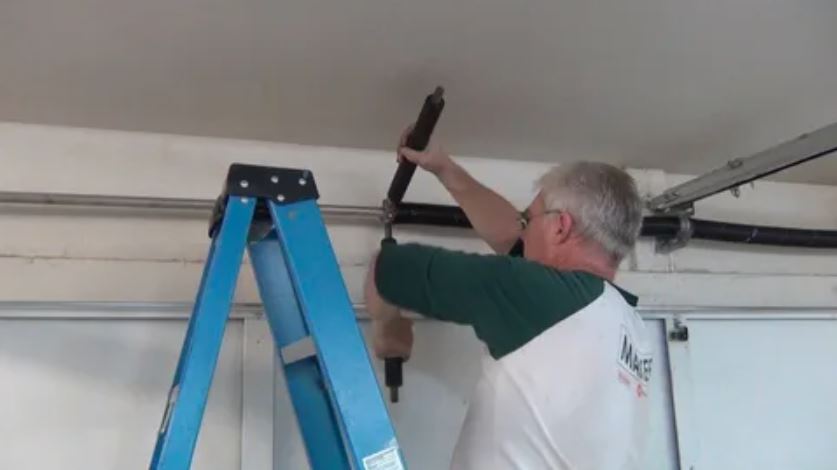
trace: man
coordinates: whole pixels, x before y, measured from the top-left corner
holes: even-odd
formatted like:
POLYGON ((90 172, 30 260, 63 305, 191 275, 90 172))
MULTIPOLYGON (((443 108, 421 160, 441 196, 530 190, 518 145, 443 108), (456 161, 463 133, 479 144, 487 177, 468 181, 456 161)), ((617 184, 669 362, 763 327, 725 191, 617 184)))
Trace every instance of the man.
POLYGON ((436 175, 467 215, 477 233, 499 254, 495 255, 468 254, 413 244, 384 246, 371 267, 366 288, 367 304, 374 326, 376 354, 381 357, 409 357, 412 341, 412 322, 399 314, 399 308, 440 320, 469 325, 487 348, 480 378, 473 393, 451 465, 452 470, 538 469, 641 469, 648 409, 648 388, 651 366, 651 349, 643 323, 634 310, 637 298, 612 284, 619 262, 633 249, 641 224, 641 201, 631 176, 608 164, 583 162, 557 166, 539 178, 539 194, 521 215, 501 196, 479 183, 437 146, 423 153, 401 148, 400 155, 436 175))

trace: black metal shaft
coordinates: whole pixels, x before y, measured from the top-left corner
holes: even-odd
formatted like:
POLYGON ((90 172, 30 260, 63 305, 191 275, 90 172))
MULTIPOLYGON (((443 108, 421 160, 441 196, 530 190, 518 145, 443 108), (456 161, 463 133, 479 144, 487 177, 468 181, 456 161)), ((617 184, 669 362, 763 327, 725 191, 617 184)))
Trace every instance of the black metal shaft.
MULTIPOLYGON (((414 127, 406 139, 405 146, 411 149, 419 151, 425 150, 445 104, 443 87, 437 87, 435 91, 426 98, 414 127)), ((416 169, 416 164, 403 159, 399 164, 388 191, 387 197, 392 203, 399 204, 403 198, 416 169)))
MULTIPOLYGON (((437 87, 434 92, 426 97, 422 108, 412 130, 406 139, 405 146, 411 149, 419 151, 425 150, 445 104, 443 87, 437 87)), ((385 210, 387 206, 397 209, 397 205, 402 201, 416 169, 416 165, 405 159, 400 162, 387 193, 387 199, 384 204, 385 210)), ((395 404, 399 399, 399 389, 403 384, 403 358, 386 358, 385 363, 385 382, 390 391, 390 400, 395 404)), ((396 243, 392 235, 392 220, 386 220, 385 225, 385 237, 382 243, 396 243)))
POLYGON ((404 359, 395 357, 396 358, 385 358, 385 383, 390 391, 390 398, 391 402, 396 403, 399 401, 399 389, 403 384, 403 367, 404 359))

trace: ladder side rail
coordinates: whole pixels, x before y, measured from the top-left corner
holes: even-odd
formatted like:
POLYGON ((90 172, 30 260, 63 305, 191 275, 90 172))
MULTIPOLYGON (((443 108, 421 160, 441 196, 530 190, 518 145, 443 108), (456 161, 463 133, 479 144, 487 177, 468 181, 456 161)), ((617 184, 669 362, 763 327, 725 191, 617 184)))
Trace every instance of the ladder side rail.
POLYGON ((406 468, 362 335, 316 200, 310 199, 286 205, 268 202, 269 211, 278 234, 292 281, 309 331, 313 339, 325 384, 342 428, 345 441, 355 469, 384 468, 401 469, 406 468))
POLYGON ((213 240, 184 342, 150 465, 150 470, 186 470, 190 466, 225 329, 232 303, 239 271, 255 206, 255 200, 251 198, 230 197, 220 229, 213 240))
POLYGON ((310 466, 314 470, 351 470, 344 443, 341 428, 333 411, 317 358, 312 355, 300 358, 282 353, 310 340, 281 246, 275 232, 271 232, 267 237, 249 246, 250 257, 268 323, 275 341, 278 358, 282 368, 310 466))

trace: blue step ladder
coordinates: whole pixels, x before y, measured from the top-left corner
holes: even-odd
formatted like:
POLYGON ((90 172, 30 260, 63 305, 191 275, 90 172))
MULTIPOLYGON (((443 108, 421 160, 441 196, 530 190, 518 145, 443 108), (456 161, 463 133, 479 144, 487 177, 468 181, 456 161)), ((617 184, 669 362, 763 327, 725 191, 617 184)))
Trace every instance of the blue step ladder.
POLYGON ((190 466, 232 302, 244 251, 247 247, 262 300, 312 470, 401 470, 406 468, 397 440, 317 203, 318 191, 310 171, 235 164, 228 171, 225 187, 216 204, 210 226, 211 245, 149 469, 154 470, 186 470, 190 466))

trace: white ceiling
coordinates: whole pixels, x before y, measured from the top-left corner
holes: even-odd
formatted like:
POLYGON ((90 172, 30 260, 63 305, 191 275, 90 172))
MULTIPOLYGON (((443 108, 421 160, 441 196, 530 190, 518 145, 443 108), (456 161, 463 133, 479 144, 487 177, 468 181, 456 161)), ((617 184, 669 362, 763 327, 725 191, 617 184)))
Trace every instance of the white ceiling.
MULTIPOLYGON (((636 167, 657 167, 679 172, 702 172, 732 157, 744 156, 837 120, 837 0, 355 0, 0 0, 0 120, 165 132, 369 148, 392 148, 401 127, 416 116, 423 96, 439 83, 448 89, 448 105, 439 128, 449 148, 458 154, 554 160, 595 157, 636 167)), ((794 180, 837 183, 837 155, 788 174, 794 180)))

